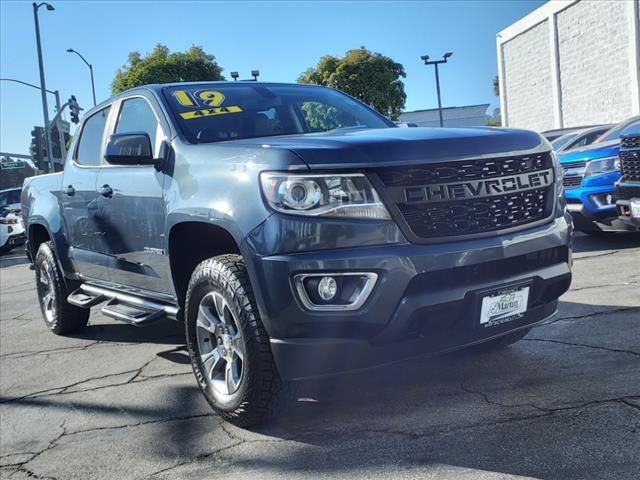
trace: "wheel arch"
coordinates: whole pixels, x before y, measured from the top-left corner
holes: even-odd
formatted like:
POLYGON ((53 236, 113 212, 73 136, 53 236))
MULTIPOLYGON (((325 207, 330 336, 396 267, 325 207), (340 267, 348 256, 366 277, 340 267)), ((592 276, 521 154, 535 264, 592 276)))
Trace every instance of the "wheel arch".
POLYGON ((169 230, 167 244, 167 252, 174 289, 180 306, 184 307, 187 289, 192 273, 200 262, 212 257, 225 254, 239 254, 244 256, 241 250, 242 239, 235 235, 225 226, 212 222, 194 220, 191 218, 172 224, 169 230))

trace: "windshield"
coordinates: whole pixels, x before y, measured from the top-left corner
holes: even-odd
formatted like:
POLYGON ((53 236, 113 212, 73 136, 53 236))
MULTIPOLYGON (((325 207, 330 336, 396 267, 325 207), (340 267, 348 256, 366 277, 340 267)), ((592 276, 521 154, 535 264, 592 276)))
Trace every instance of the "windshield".
POLYGON ((577 134, 577 132, 575 133, 570 133, 557 138, 557 139, 553 140, 551 143, 553 150, 557 150, 564 146, 568 142, 574 138, 577 134))
POLYGON ((640 133, 640 119, 637 119, 631 123, 627 121, 617 125, 603 135, 597 142, 605 142, 619 139, 621 135, 627 135, 635 133, 640 133))
POLYGON ((166 99, 186 137, 193 143, 205 143, 247 138, 353 129, 394 127, 393 123, 368 107, 346 95, 334 90, 315 86, 243 84, 182 85, 163 89, 166 99))

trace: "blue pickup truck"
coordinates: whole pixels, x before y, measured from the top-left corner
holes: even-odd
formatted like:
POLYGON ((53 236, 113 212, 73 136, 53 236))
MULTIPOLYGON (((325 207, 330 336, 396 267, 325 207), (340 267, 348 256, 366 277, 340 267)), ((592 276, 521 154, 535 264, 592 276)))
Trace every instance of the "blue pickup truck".
POLYGON ((620 136, 640 133, 640 116, 636 116, 615 126, 605 134, 598 141, 587 147, 569 151, 560 155, 559 159, 564 172, 563 181, 567 203, 567 208, 573 216, 575 228, 586 233, 591 234, 607 231, 625 230, 618 225, 618 214, 616 210, 615 184, 621 177, 618 155, 620 146, 620 136))

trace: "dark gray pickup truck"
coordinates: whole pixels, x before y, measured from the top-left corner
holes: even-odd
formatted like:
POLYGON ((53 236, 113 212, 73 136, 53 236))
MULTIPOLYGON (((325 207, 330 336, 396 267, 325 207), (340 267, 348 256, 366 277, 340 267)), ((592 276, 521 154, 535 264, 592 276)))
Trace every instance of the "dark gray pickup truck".
POLYGON ((370 108, 345 94, 324 87, 251 82, 150 85, 121 93, 89 111, 81 123, 62 172, 29 179, 24 184, 23 207, 29 254, 35 266, 37 290, 46 325, 56 334, 68 334, 86 327, 90 308, 102 303, 102 314, 140 327, 168 317, 185 323, 186 340, 197 381, 212 408, 237 425, 252 425, 271 415, 285 382, 357 370, 420 354, 446 351, 476 344, 495 347, 511 344, 555 313, 559 296, 568 289, 571 279, 571 222, 565 210, 559 165, 547 141, 531 131, 483 128, 453 129, 400 128, 370 108))

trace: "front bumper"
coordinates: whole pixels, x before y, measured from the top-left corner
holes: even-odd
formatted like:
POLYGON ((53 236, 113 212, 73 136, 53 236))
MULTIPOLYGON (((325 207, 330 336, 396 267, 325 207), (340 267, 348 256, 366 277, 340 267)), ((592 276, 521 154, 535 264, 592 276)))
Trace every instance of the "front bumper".
POLYGON ((640 183, 621 182, 616 185, 616 193, 617 199, 616 206, 617 212, 619 216, 618 221, 621 226, 626 230, 635 232, 640 231, 640 217, 631 217, 630 213, 630 203, 632 199, 640 202, 640 183))
MULTIPOLYGON (((613 175, 610 182, 603 182, 599 178, 583 180, 583 186, 576 188, 565 189, 565 196, 567 203, 567 208, 573 218, 576 229, 581 231, 608 230, 617 230, 619 227, 616 222, 618 216, 615 205, 615 190, 613 182, 613 175), (599 205, 593 200, 594 196, 606 197, 608 195, 612 195, 612 203, 609 205, 599 205), (598 182, 589 182, 589 180, 598 180, 598 182)), ((603 175, 603 177, 607 177, 611 175, 603 175)))
POLYGON ((338 249, 254 258, 253 273, 262 317, 271 339, 272 351, 281 375, 290 380, 322 376, 369 367, 420 354, 441 352, 488 340, 534 324, 551 316, 556 310, 558 297, 568 289, 571 279, 570 224, 563 216, 546 225, 511 234, 482 239, 426 245, 396 244, 372 247, 338 249), (378 282, 363 307, 353 312, 318 312, 305 309, 294 291, 291 280, 295 274, 310 272, 346 272, 351 271, 378 273, 378 282), (479 301, 481 292, 522 283, 530 285, 529 309, 521 318, 505 324, 486 328, 479 326, 479 301))

